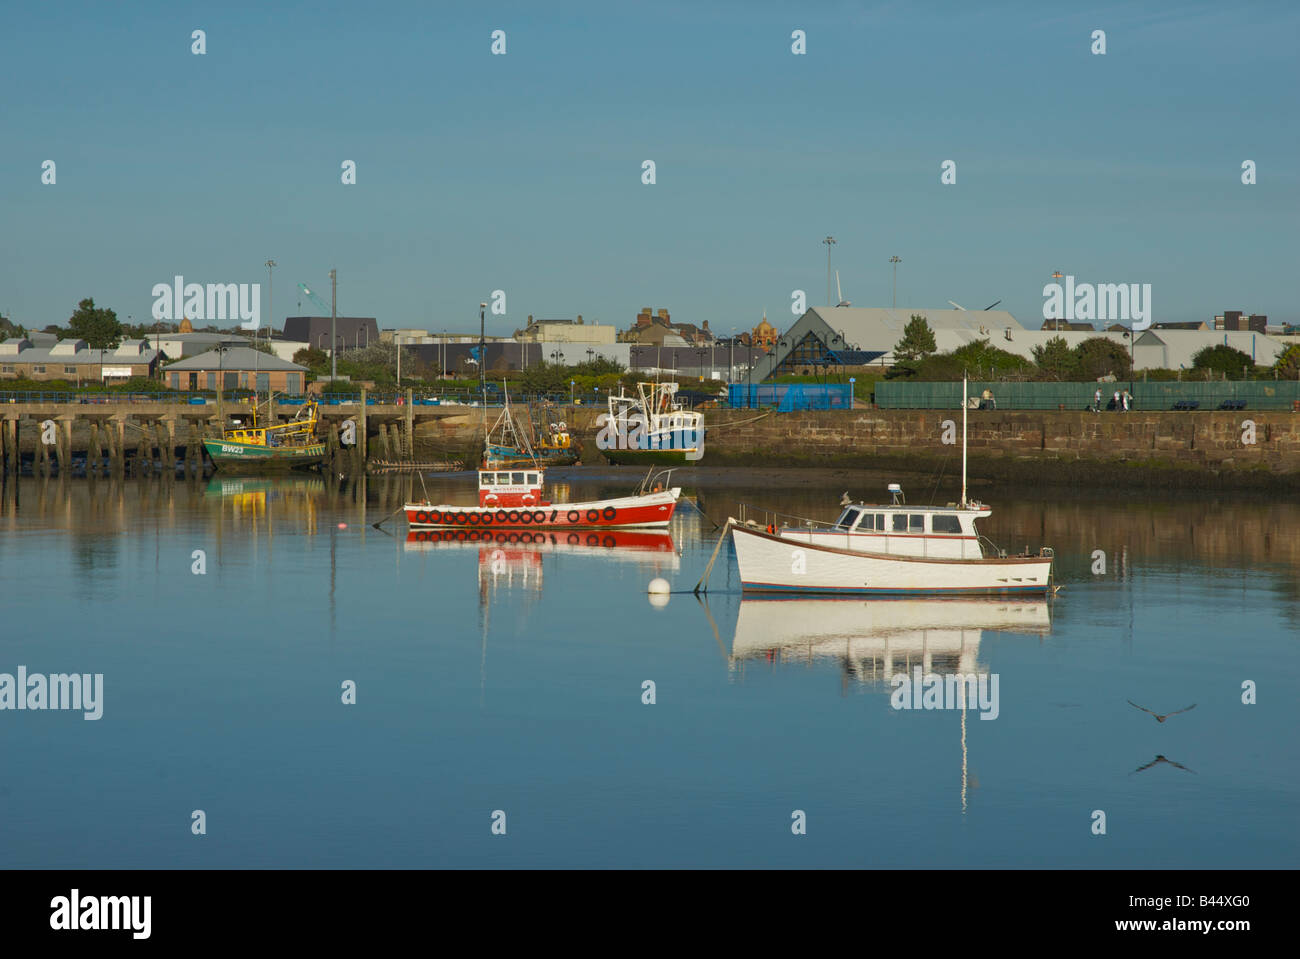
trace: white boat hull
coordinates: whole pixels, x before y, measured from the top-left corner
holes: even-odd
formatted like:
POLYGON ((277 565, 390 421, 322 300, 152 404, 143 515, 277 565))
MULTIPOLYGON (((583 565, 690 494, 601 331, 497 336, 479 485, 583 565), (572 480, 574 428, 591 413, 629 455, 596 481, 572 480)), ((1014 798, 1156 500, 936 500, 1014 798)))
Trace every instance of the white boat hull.
POLYGON ((914 594, 961 595, 1046 593, 1050 587, 1052 557, 1025 557, 966 559, 941 559, 875 554, 792 540, 732 521, 732 532, 743 590, 750 591, 878 595, 905 595, 914 594))

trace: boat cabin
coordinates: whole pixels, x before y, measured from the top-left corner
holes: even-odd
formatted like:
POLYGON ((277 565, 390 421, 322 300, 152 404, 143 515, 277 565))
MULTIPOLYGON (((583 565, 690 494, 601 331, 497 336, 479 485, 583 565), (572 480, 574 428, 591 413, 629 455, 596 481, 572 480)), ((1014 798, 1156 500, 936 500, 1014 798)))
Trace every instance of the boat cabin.
POLYGON ((229 424, 222 429, 222 438, 224 442, 263 447, 295 447, 309 445, 315 441, 316 408, 314 403, 310 402, 300 407, 291 421, 268 426, 259 422, 260 415, 258 410, 234 412, 229 417, 229 424))
POLYGON ((946 559, 978 559, 984 557, 974 520, 991 514, 991 510, 979 503, 969 501, 964 508, 954 502, 942 507, 907 506, 896 483, 890 485, 895 501, 889 505, 847 504, 832 526, 782 530, 782 535, 807 540, 812 543, 881 554, 946 559))
POLYGON ((540 507, 550 505, 542 496, 544 471, 537 468, 485 469, 479 471, 479 506, 486 508, 505 508, 540 507))

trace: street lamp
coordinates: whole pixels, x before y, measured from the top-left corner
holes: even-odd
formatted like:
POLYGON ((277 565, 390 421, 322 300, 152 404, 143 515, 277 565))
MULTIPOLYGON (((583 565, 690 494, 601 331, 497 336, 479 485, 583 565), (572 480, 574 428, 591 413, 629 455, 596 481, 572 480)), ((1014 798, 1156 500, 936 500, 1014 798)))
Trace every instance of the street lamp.
POLYGON ((337 318, 336 299, 337 273, 336 269, 330 269, 329 274, 331 281, 331 341, 332 345, 331 354, 331 382, 335 381, 337 377, 336 357, 337 353, 337 337, 336 324, 337 318))
POLYGON ((224 436, 225 423, 223 409, 224 377, 224 354, 227 348, 225 344, 219 342, 216 346, 219 358, 219 372, 217 384, 218 415, 219 425, 219 429, 224 436))
POLYGON ((273 259, 268 259, 265 264, 268 269, 268 311, 267 334, 268 347, 270 345, 271 335, 271 327, 274 319, 273 306, 273 268, 278 265, 273 259))
POLYGON ((1128 342, 1130 349, 1130 388, 1129 392, 1130 396, 1133 395, 1135 370, 1135 334, 1131 329, 1123 332, 1123 336, 1128 342))
POLYGON ((893 266, 893 290, 892 307, 896 309, 896 286, 897 266, 902 260, 896 255, 892 255, 889 261, 893 266))
POLYGON ((836 242, 834 237, 828 235, 822 242, 828 246, 828 263, 827 282, 828 286, 827 299, 827 306, 833 305, 831 301, 831 248, 836 242))
POLYGON ((485 354, 485 318, 486 302, 480 302, 480 323, 479 364, 481 403, 486 407, 485 354))
POLYGON ((162 320, 154 324, 155 340, 155 360, 160 381, 164 378, 161 363, 161 352, 160 337, 163 325, 162 320))
MULTIPOLYGON (((1060 324, 1063 318, 1059 313, 1056 318, 1055 329, 1059 332, 1061 328, 1060 324)), ((1050 275, 1055 279, 1060 280, 1064 275, 1061 271, 1055 271, 1050 275)))

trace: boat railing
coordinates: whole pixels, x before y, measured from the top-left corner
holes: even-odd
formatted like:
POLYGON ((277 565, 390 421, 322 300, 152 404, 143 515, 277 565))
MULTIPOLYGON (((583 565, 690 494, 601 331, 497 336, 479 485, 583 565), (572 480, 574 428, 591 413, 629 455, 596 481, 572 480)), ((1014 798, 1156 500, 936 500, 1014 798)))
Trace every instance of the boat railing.
POLYGON ((676 467, 663 469, 656 472, 654 468, 649 471, 638 489, 638 495, 644 495, 648 492, 668 489, 671 479, 671 475, 676 467))
POLYGON ((816 520, 806 517, 740 503, 739 507, 739 518, 742 523, 758 525, 764 528, 791 528, 834 531, 838 529, 835 521, 816 520))

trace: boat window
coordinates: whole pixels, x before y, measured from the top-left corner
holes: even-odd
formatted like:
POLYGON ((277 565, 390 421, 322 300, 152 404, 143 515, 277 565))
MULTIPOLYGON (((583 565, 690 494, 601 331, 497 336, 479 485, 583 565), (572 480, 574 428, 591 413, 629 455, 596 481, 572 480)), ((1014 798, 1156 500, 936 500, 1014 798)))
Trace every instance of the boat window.
POLYGON ((873 530, 879 532, 887 532, 886 518, 886 514, 880 513, 871 514, 867 513, 863 518, 859 526, 859 530, 873 530))
POLYGON ((525 482, 525 474, 522 472, 516 472, 511 475, 513 484, 518 485, 523 485, 525 482))
POLYGON ((893 514, 893 533, 924 533, 924 514, 893 514))
POLYGON ((853 508, 847 508, 836 524, 837 529, 850 530, 853 526, 861 512, 860 510, 853 508))
POLYGON ((936 533, 960 533, 961 529, 960 520, 958 516, 951 514, 934 514, 932 517, 932 531, 936 533))

